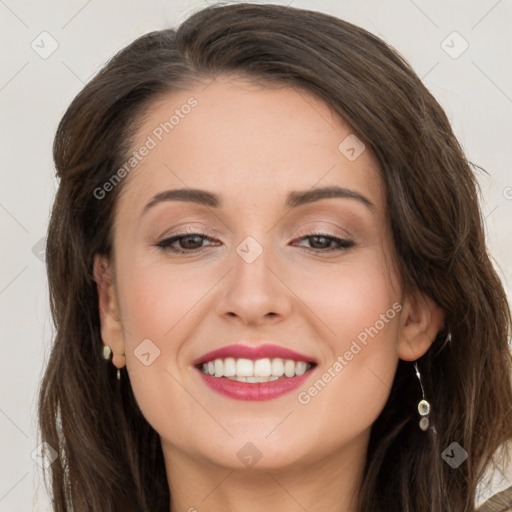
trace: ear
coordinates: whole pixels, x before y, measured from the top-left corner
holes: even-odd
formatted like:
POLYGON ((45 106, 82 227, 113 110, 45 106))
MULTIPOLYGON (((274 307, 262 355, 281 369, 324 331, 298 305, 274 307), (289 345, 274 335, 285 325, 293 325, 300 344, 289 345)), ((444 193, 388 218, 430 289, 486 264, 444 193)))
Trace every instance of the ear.
POLYGON ((98 298, 98 303, 101 326, 101 333, 102 339, 105 345, 109 345, 113 353, 112 361, 117 368, 122 368, 125 364, 125 352, 124 341, 118 302, 115 288, 112 269, 108 260, 105 256, 95 254, 93 271, 95 280, 97 284, 98 298))
POLYGON ((407 295, 403 303, 402 318, 402 322, 398 343, 398 355, 400 359, 407 361, 414 361, 425 354, 435 339, 444 322, 444 314, 440 307, 429 297, 417 291, 407 295))

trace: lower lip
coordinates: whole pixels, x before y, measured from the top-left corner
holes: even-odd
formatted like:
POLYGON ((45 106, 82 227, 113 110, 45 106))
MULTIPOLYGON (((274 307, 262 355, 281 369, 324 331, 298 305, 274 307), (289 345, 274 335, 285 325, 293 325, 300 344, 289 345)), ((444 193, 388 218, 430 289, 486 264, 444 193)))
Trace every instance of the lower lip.
POLYGON ((261 401, 275 399, 298 388, 309 378, 314 369, 307 370, 303 375, 287 378, 281 378, 273 381, 258 383, 241 382, 222 377, 214 377, 206 374, 198 370, 205 384, 213 390, 222 395, 236 400, 255 401, 261 401))

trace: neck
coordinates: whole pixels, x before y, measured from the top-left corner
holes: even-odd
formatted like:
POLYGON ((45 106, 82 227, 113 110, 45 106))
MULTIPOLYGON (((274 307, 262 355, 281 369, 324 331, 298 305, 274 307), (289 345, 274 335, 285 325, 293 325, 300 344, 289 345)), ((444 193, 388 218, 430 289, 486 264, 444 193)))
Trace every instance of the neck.
POLYGON ((338 451, 320 459, 306 462, 297 462, 287 467, 258 469, 258 464, 250 469, 243 469, 223 466, 191 457, 162 441, 171 498, 170 512, 198 512, 205 510, 212 512, 268 512, 272 511, 289 512, 300 510, 311 512, 318 512, 327 510, 339 512, 357 512, 357 495, 362 482, 369 432, 365 432, 360 437, 338 451))

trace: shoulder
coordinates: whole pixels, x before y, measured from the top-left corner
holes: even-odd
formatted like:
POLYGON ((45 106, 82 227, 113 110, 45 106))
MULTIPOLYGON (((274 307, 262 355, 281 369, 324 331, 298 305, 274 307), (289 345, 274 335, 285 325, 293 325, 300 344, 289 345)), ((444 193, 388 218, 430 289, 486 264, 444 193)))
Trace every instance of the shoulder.
POLYGON ((475 512, 512 512, 512 486, 494 495, 482 504, 475 512))

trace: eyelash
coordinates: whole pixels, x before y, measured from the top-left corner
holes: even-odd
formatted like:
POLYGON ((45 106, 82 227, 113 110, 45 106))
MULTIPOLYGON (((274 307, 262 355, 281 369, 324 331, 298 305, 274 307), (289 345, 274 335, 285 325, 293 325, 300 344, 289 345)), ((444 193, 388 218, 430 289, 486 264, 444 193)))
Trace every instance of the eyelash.
MULTIPOLYGON (((193 231, 186 231, 177 233, 157 243, 156 246, 166 252, 169 252, 177 254, 185 254, 196 253, 202 250, 204 247, 188 250, 181 250, 173 248, 172 244, 183 238, 197 236, 211 240, 205 233, 193 231)), ((301 236, 298 240, 301 240, 311 238, 325 238, 339 244, 341 247, 326 249, 304 248, 306 252, 317 252, 326 253, 346 251, 355 245, 353 241, 336 237, 325 233, 308 233, 301 236)))

